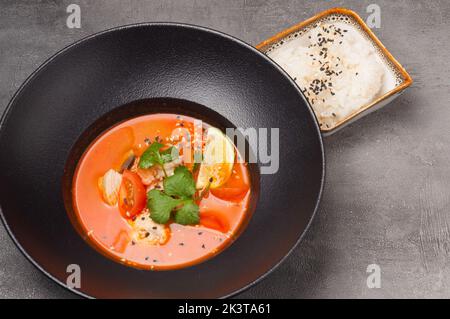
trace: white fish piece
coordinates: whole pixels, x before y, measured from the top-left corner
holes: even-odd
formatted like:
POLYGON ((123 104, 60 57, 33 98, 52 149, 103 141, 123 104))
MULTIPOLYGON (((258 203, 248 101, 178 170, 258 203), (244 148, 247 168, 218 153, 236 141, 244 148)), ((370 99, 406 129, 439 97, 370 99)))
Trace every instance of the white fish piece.
POLYGON ((179 157, 173 161, 169 162, 165 164, 164 165, 164 169, 165 169, 168 176, 170 176, 174 174, 174 171, 176 167, 180 166, 183 162, 181 157, 179 157))
POLYGON ((164 225, 156 223, 150 218, 149 210, 145 209, 142 213, 138 215, 131 225, 132 227, 131 237, 134 242, 138 244, 146 244, 153 245, 164 244, 169 238, 169 233, 170 231, 168 227, 164 225))
POLYGON ((107 204, 111 206, 115 206, 118 201, 119 191, 122 180, 122 175, 114 170, 110 169, 105 173, 103 177, 100 177, 98 183, 99 183, 99 187, 101 191, 103 199, 107 204))

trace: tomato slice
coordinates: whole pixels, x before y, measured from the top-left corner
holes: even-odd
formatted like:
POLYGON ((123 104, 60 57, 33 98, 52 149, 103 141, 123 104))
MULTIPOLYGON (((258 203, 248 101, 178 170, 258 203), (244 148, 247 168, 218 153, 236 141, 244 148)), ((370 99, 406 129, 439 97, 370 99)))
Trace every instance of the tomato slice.
POLYGON ((146 189, 140 178, 137 174, 132 172, 128 170, 124 170, 122 178, 122 182, 119 191, 119 202, 118 204, 121 215, 125 218, 132 218, 138 214, 142 212, 145 207, 146 203, 146 189))

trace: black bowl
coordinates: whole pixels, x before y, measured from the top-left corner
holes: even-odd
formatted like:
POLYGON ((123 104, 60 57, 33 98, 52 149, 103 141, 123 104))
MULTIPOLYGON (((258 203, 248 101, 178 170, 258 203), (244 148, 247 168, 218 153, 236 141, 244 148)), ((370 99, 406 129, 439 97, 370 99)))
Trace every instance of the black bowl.
MULTIPOLYGON (((125 26, 91 36, 68 47, 55 55, 30 76, 12 99, 1 121, 0 140, 0 201, 3 221, 15 243, 30 261, 53 280, 66 287, 67 265, 78 264, 81 268, 81 288, 72 290, 82 296, 105 298, 193 298, 230 296, 252 285, 276 267, 298 243, 312 219, 320 199, 324 176, 324 155, 320 131, 313 113, 297 86, 275 63, 252 47, 236 39, 218 32, 194 26, 164 23, 125 26), (280 141, 279 146, 280 165, 277 174, 259 176, 259 198, 256 209, 246 228, 233 244, 215 257, 192 267, 171 271, 144 271, 122 265, 104 257, 83 240, 71 223, 62 196, 65 165, 76 141, 95 121, 123 105, 150 98, 174 98, 205 106, 237 127, 279 128, 280 141)), ((127 118, 136 115, 131 107, 127 118)), ((193 112, 202 113, 202 108, 193 108, 193 112)))

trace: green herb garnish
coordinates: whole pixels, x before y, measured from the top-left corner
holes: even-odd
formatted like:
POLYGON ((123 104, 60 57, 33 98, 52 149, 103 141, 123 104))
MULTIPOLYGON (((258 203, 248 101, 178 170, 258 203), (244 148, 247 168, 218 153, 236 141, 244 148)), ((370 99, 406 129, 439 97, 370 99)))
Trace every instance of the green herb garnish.
POLYGON ((199 223, 199 206, 194 202, 195 186, 194 179, 191 172, 184 166, 178 166, 175 170, 173 175, 164 179, 163 183, 164 187, 164 191, 154 189, 147 193, 147 206, 151 212, 150 217, 157 223, 164 224, 168 222, 172 216, 173 212, 175 222, 184 225, 193 225, 199 223))
POLYGON ((163 183, 164 187, 164 191, 167 195, 183 199, 188 199, 192 198, 196 191, 194 179, 191 172, 184 166, 178 166, 175 170, 173 175, 165 179, 163 183))
POLYGON ((186 225, 190 225, 197 224, 200 222, 199 211, 199 206, 192 201, 184 204, 180 209, 175 212, 175 222, 179 224, 186 225))
POLYGON ((178 152, 176 148, 172 146, 163 151, 159 150, 165 146, 157 141, 155 141, 146 149, 140 158, 139 163, 139 168, 143 169, 147 169, 152 167, 155 165, 160 165, 162 168, 166 176, 167 175, 164 169, 164 164, 172 161, 178 158, 178 152))
POLYGON ((161 224, 165 224, 170 220, 172 210, 177 206, 181 204, 181 202, 179 199, 175 199, 165 194, 158 190, 154 189, 147 193, 148 202, 147 203, 147 207, 150 209, 151 213, 150 217, 157 223, 161 224))
POLYGON ((198 170, 203 159, 203 155, 201 151, 196 150, 194 153, 194 164, 192 170, 194 172, 196 172, 198 170))

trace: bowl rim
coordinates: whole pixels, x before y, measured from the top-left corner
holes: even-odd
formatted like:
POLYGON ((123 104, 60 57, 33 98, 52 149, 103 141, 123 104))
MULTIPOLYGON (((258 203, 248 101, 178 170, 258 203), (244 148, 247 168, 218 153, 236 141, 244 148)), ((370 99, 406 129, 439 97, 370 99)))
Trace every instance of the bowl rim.
MULTIPOLYGON (((253 281, 242 287, 223 296, 220 296, 219 299, 229 298, 245 291, 263 280, 283 263, 299 245, 308 231, 316 215, 323 195, 326 173, 326 157, 324 149, 323 139, 317 118, 312 108, 309 104, 301 91, 288 74, 277 64, 255 47, 236 37, 212 28, 187 23, 156 21, 154 22, 141 22, 112 27, 86 36, 67 45, 49 57, 43 62, 28 76, 14 93, 0 117, 0 137, 2 134, 2 130, 12 107, 15 102, 33 79, 49 65, 54 60, 78 45, 85 42, 108 33, 126 29, 157 26, 166 26, 186 28, 212 33, 226 38, 243 46, 265 59, 283 75, 293 86, 298 91, 305 101, 309 111, 314 120, 314 125, 317 132, 322 162, 320 185, 314 207, 307 225, 294 244, 282 258, 268 270, 253 281)), ((96 299, 96 297, 70 287, 58 279, 45 269, 24 249, 15 236, 8 224, 5 217, 0 202, 0 218, 9 236, 15 245, 27 260, 37 269, 50 279, 61 287, 66 289, 74 294, 87 299, 96 299)))
POLYGON ((402 83, 396 86, 391 90, 359 109, 354 111, 346 117, 338 122, 333 126, 320 128, 321 132, 328 135, 340 129, 346 125, 349 124, 377 104, 403 91, 413 83, 413 79, 406 70, 394 57, 378 38, 372 30, 367 25, 364 21, 355 11, 341 7, 336 7, 321 12, 305 20, 283 30, 279 32, 255 46, 260 52, 265 52, 268 48, 270 46, 297 31, 304 28, 329 15, 336 14, 347 15, 354 19, 362 29, 382 52, 388 61, 393 64, 395 70, 399 72, 403 79, 402 83))

